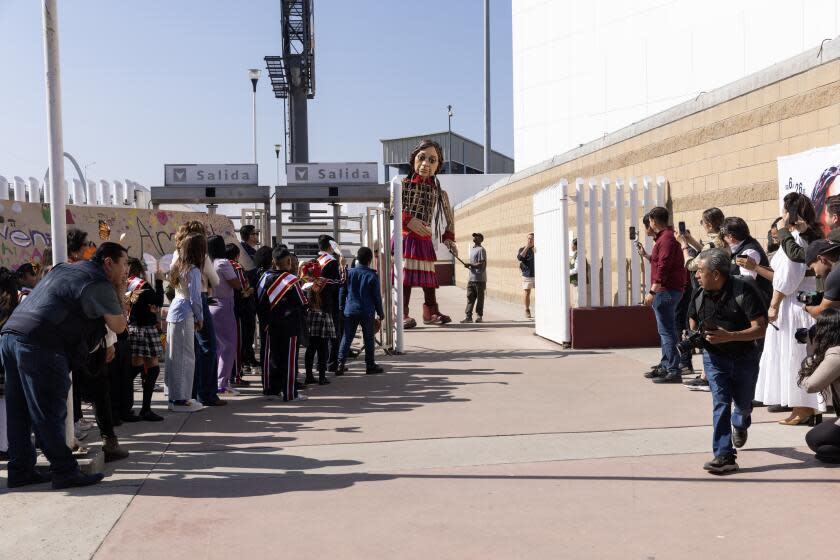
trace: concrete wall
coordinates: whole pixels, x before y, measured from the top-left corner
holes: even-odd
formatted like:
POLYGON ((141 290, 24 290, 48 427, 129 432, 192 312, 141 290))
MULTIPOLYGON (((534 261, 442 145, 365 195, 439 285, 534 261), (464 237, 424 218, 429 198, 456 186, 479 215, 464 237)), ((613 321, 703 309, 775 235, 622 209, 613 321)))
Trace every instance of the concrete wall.
POLYGON ((834 0, 668 0, 512 0, 512 29, 514 144, 517 171, 674 105, 751 74, 812 47, 819 46, 824 38, 840 35, 840 13, 834 0))
MULTIPOLYGON (((456 228, 459 247, 467 247, 471 231, 483 231, 488 255, 488 295, 517 302, 521 296, 519 272, 515 254, 532 228, 532 194, 566 177, 571 185, 577 177, 635 177, 663 175, 668 181, 675 222, 682 220, 698 234, 700 213, 709 206, 719 206, 726 215, 738 215, 747 220, 754 235, 761 240, 778 212, 777 157, 840 142, 840 40, 826 43, 821 54, 815 49, 618 131, 599 140, 514 175, 456 208, 456 228)), ((544 266, 556 259, 555 255, 540 254, 537 240, 537 266, 544 266)), ((464 269, 456 268, 458 285, 466 284, 464 269)), ((573 211, 569 218, 570 228, 575 222, 573 211)))

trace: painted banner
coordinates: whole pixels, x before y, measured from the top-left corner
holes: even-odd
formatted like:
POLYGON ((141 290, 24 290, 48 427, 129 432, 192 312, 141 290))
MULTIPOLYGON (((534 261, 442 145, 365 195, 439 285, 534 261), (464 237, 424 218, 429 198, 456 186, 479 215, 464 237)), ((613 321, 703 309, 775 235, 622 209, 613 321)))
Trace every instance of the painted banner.
POLYGON ((781 216, 783 199, 789 192, 798 192, 807 196, 811 199, 815 207, 818 219, 824 224, 829 223, 826 207, 826 200, 829 196, 840 194, 840 182, 834 182, 840 170, 840 145, 817 148, 796 154, 778 157, 779 205, 781 216))
MULTIPOLYGON (((209 235, 216 234, 224 236, 226 243, 238 243, 233 224, 230 219, 222 215, 127 208, 96 206, 79 206, 67 205, 67 228, 77 228, 88 232, 88 239, 98 245, 104 241, 118 242, 128 248, 129 255, 146 260, 167 262, 165 256, 174 250, 174 235, 180 225, 191 220, 198 220, 204 223, 209 235)), ((44 248, 51 245, 50 205, 2 200, 0 204, 0 265, 15 270, 22 264, 28 262, 41 262, 44 248)))

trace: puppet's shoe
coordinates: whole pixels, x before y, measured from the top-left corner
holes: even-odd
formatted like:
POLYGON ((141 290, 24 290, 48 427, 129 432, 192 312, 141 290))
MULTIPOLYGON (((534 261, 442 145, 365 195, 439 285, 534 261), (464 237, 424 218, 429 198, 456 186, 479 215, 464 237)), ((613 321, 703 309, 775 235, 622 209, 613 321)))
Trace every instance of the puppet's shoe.
POLYGON ((403 320, 403 328, 405 329, 409 329, 413 328, 417 326, 417 323, 415 319, 407 316, 405 316, 403 320))
POLYGON ((440 313, 437 304, 428 305, 424 303, 423 310, 423 320, 424 324, 445 324, 451 322, 451 318, 440 313))

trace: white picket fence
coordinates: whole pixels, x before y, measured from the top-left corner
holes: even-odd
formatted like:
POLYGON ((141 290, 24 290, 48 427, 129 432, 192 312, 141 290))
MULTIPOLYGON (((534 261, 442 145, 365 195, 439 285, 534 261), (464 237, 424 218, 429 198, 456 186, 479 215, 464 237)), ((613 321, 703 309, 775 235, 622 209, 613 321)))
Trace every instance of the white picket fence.
POLYGON ((577 178, 571 187, 566 179, 535 194, 533 200, 535 245, 538 254, 536 272, 535 330, 538 335, 562 344, 571 343, 570 310, 572 306, 569 264, 572 237, 577 239, 576 267, 578 282, 575 298, 579 307, 594 307, 636 305, 642 301, 641 277, 644 269, 644 287, 650 286, 650 266, 643 267, 639 255, 629 237, 629 227, 636 227, 636 236, 650 254, 653 240, 645 235, 640 218, 654 207, 666 205, 666 179, 660 176, 653 181, 648 176, 641 178, 641 191, 637 177, 589 179, 577 178), (576 224, 573 231, 568 226, 569 204, 575 205, 576 224), (613 290, 613 260, 616 264, 616 286, 613 290), (640 200, 642 213, 638 213, 640 200), (611 229, 615 223, 615 236, 611 229))
MULTIPOLYGON (((150 201, 150 192, 148 188, 130 179, 109 181, 102 179, 97 181, 88 179, 85 184, 79 179, 72 179, 72 185, 65 179, 64 186, 67 196, 67 203, 78 205, 101 206, 109 206, 147 208, 150 201)), ((32 176, 27 179, 15 175, 11 182, 4 176, 0 174, 0 200, 11 200, 23 202, 29 202, 50 203, 50 192, 49 185, 32 176)))

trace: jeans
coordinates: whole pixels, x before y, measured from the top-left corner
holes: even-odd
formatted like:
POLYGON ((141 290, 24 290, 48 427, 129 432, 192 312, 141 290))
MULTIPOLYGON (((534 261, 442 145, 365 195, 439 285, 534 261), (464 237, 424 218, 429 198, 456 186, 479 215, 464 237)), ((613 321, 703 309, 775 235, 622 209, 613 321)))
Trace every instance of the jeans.
MULTIPOLYGON (((682 333, 688 328, 688 314, 689 306, 693 293, 689 288, 683 293, 675 312, 676 330, 679 341, 682 337, 682 333)), ((692 358, 692 352, 685 355, 680 354, 679 361, 679 367, 693 369, 692 358)))
POLYGON ((375 348, 374 331, 374 316, 354 315, 352 316, 345 316, 343 321, 344 327, 344 333, 342 338, 338 356, 339 362, 345 362, 352 342, 358 327, 361 326, 363 335, 366 367, 370 368, 376 365, 374 357, 375 348))
POLYGON ((666 290, 655 294, 652 307, 654 311, 662 350, 663 358, 662 366, 666 369, 669 375, 679 374, 679 354, 676 346, 678 341, 676 322, 676 308, 682 295, 682 291, 674 290, 666 290))
POLYGON ((724 356, 704 351, 703 356, 704 367, 708 378, 713 405, 713 451, 715 456, 725 457, 735 454, 731 438, 732 427, 739 429, 748 429, 751 423, 752 401, 754 397, 759 370, 760 352, 756 349, 752 349, 735 357, 724 356), (730 408, 734 402, 734 411, 730 408))
POLYGON ((465 317, 472 318, 474 304, 476 313, 479 317, 483 317, 486 282, 481 282, 469 281, 467 288, 467 305, 465 311, 465 317))
POLYGON ((209 404, 218 400, 217 391, 218 386, 217 377, 217 365, 218 361, 216 343, 216 337, 212 317, 209 310, 208 297, 206 293, 202 293, 203 322, 202 329, 194 333, 194 343, 195 365, 193 384, 193 397, 198 399, 203 404, 209 404))
POLYGON ((5 397, 7 409, 7 422, 10 457, 8 467, 9 480, 26 480, 35 469, 36 453, 30 437, 33 430, 41 448, 50 463, 50 471, 57 477, 71 476, 78 471, 78 465, 65 441, 65 424, 67 413, 67 401, 70 385, 69 367, 66 356, 33 343, 26 337, 9 333, 0 337, 0 354, 6 374, 5 397))

